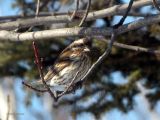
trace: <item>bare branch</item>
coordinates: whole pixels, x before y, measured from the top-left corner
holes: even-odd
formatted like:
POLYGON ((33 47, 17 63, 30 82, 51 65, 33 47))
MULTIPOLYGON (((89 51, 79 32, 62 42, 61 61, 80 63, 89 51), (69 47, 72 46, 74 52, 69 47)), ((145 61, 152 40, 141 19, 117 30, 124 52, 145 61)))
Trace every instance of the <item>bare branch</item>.
POLYGON ((121 19, 118 24, 114 25, 114 28, 118 28, 119 26, 123 25, 123 24, 125 20, 128 15, 128 14, 130 11, 132 7, 134 0, 130 0, 128 7, 124 15, 121 19))
POLYGON ((159 12, 160 10, 160 8, 158 4, 157 0, 152 0, 154 6, 159 12))
POLYGON ((108 47, 105 51, 98 59, 91 67, 86 74, 81 80, 82 82, 86 80, 93 72, 102 62, 103 64, 103 61, 107 58, 111 51, 114 41, 115 41, 116 33, 114 30, 111 35, 111 39, 108 45, 108 47))
POLYGON ((78 10, 79 6, 79 0, 76 0, 76 8, 72 14, 71 19, 72 21, 75 16, 78 10))
POLYGON ((53 101, 57 101, 57 98, 56 97, 47 84, 44 79, 44 76, 42 70, 42 65, 40 59, 39 61, 39 56, 38 49, 34 41, 33 40, 33 45, 32 43, 33 47, 35 56, 35 61, 37 65, 38 70, 40 75, 40 77, 43 83, 51 97, 55 100, 53 101))
POLYGON ((36 12, 35 16, 38 17, 39 13, 40 5, 40 0, 37 0, 37 3, 36 12))
POLYGON ((8 94, 7 99, 8 110, 6 120, 9 120, 10 108, 10 103, 11 105, 10 100, 10 96, 8 94))
POLYGON ((79 26, 80 27, 83 25, 88 15, 90 8, 91 4, 91 0, 88 0, 87 8, 85 12, 85 14, 80 23, 79 26))
MULTIPOLYGON (((0 29, 3 30, 13 30, 17 28, 27 27, 39 25, 44 25, 58 23, 67 23, 72 22, 70 18, 70 16, 66 15, 61 15, 59 16, 52 16, 42 17, 27 19, 16 21, 11 22, 3 23, 0 24, 0 29)), ((125 5, 118 5, 105 9, 93 12, 90 12, 87 17, 86 20, 87 21, 96 20, 94 19, 102 18, 107 16, 116 15, 118 11, 119 12, 123 12, 126 11, 127 7, 128 9, 128 4, 123 4, 125 5)), ((151 5, 152 3, 152 1, 150 0, 139 0, 141 1, 134 2, 132 6, 132 9, 134 9, 144 6, 151 5)), ((79 20, 74 20, 75 22, 79 20)), ((159 4, 160 2, 160 1, 158 2, 159 4)))
MULTIPOLYGON (((40 0, 37 0, 37 5, 35 14, 35 18, 37 18, 39 14, 40 4, 40 0)), ((25 31, 28 32, 32 30, 34 26, 32 26, 28 28, 29 29, 25 31)), ((17 33, 18 30, 19 29, 15 30, 17 33)))
MULTIPOLYGON (((33 32, 20 33, 16 33, 11 31, 6 31, 4 30, 0 31, 0 40, 20 41, 31 40, 40 40, 51 39, 55 37, 61 37, 78 36, 110 36, 112 34, 113 28, 96 28, 78 27, 75 27, 71 28, 66 28, 60 29, 48 30, 33 32)), ((117 30, 116 28, 116 33, 119 34, 120 34, 137 29, 145 26, 153 24, 158 23, 160 22, 160 15, 157 15, 157 16, 145 18, 146 19, 140 19, 136 21, 120 26, 117 30)))
POLYGON ((51 0, 45 0, 45 2, 43 2, 39 8, 39 11, 43 10, 43 8, 47 6, 50 1, 51 0))
MULTIPOLYGON (((138 46, 129 45, 121 43, 115 42, 112 44, 117 47, 126 49, 131 50, 138 52, 144 52, 153 54, 160 55, 160 50, 155 50, 151 49, 138 46)), ((105 42, 109 43, 110 41, 103 38, 105 41, 105 42)))
MULTIPOLYGON (((12 15, 10 16, 0 16, 0 21, 1 23, 5 21, 13 21, 17 19, 24 19, 33 18, 36 16, 34 15, 29 15, 25 16, 19 15, 12 16, 12 15)), ((69 16, 74 14, 72 13, 75 11, 70 11, 66 12, 41 12, 39 13, 39 17, 51 16, 55 17, 56 16, 65 15, 69 16)), ((132 11, 131 10, 128 14, 128 16, 143 17, 148 17, 158 15, 160 14, 141 13, 139 13, 132 11)), ((84 10, 78 10, 75 14, 75 16, 77 16, 81 18, 82 16, 85 12, 84 10)), ((115 13, 114 15, 121 16, 125 15, 124 14, 124 11, 117 11, 116 15, 115 13)), ((112 16, 112 15, 108 15, 108 16, 112 16)))

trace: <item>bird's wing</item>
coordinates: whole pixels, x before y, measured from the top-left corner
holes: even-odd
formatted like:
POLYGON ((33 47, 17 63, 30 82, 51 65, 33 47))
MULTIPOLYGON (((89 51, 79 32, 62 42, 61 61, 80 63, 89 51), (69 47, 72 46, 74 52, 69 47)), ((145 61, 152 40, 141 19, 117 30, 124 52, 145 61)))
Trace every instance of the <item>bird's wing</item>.
MULTIPOLYGON (((71 62, 75 61, 74 58, 69 57, 73 54, 75 54, 75 51, 69 50, 67 50, 71 48, 68 47, 67 48, 63 50, 58 58, 55 62, 53 66, 52 66, 44 77, 44 80, 47 82, 51 80, 54 76, 59 74, 59 72, 63 70, 63 69, 71 64, 71 62)), ((41 85, 43 84, 42 80, 37 80, 39 81, 34 81, 34 84, 41 85)))
MULTIPOLYGON (((73 54, 68 51, 63 51, 55 62, 53 66, 51 67, 50 68, 47 73, 44 77, 44 79, 46 82, 50 80, 56 75, 58 75, 60 71, 64 69, 65 67, 70 65, 71 61, 72 61, 70 57, 69 56, 68 58, 69 54, 73 54)), ((42 80, 38 80, 37 83, 42 84, 42 80)))

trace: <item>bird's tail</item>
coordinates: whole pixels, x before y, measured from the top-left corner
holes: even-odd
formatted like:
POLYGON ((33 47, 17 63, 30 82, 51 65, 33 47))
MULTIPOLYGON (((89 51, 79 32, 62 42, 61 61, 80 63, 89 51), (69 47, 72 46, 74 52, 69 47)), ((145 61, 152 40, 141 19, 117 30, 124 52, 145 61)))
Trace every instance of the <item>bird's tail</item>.
POLYGON ((36 80, 38 81, 27 82, 27 84, 36 89, 43 90, 47 89, 46 88, 42 81, 43 80, 36 80))
MULTIPOLYGON (((34 81, 29 83, 29 85, 30 85, 35 88, 40 89, 46 89, 46 88, 42 80, 36 80, 34 81)), ((44 81, 48 84, 46 85, 49 85, 49 80, 52 79, 53 75, 53 73, 52 72, 48 72, 44 77, 44 81)), ((27 81, 27 83, 28 83, 28 82, 27 81)))

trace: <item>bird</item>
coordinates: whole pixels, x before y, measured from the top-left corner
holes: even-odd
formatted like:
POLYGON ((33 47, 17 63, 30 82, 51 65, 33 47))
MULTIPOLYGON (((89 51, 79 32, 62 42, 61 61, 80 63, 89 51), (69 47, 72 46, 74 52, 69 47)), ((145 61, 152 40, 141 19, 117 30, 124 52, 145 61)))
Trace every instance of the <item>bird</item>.
MULTIPOLYGON (((71 83, 73 79, 75 79, 73 83, 74 85, 79 82, 83 78, 90 68, 92 64, 91 56, 92 46, 92 42, 91 38, 87 37, 73 41, 70 45, 69 45, 61 52, 59 56, 55 61, 54 63, 50 68, 44 77, 44 79, 47 84, 51 89, 55 91, 62 92, 66 90, 67 86, 71 83)), ((39 81, 35 81, 30 85, 37 86, 44 86, 42 80, 37 80, 39 81)))

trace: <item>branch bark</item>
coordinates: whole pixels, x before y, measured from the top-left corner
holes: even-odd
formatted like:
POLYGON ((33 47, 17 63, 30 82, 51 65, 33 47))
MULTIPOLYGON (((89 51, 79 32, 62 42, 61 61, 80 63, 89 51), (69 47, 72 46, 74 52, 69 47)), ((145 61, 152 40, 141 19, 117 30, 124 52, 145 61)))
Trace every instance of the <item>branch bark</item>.
MULTIPOLYGON (((130 50, 138 52, 144 52, 153 54, 160 55, 160 50, 156 50, 148 48, 146 48, 138 46, 129 45, 121 43, 115 42, 114 41, 113 46, 121 48, 130 50)), ((110 41, 111 40, 106 40, 105 38, 105 42, 109 43, 110 41)))
MULTIPOLYGON (((60 15, 58 16, 52 16, 42 17, 27 19, 16 21, 11 22, 3 23, 0 24, 0 30, 13 30, 17 28, 27 27, 39 25, 44 25, 58 23, 68 23, 72 22, 71 17, 67 15, 60 15)), ((115 15, 120 12, 125 12, 128 6, 128 4, 125 4, 121 5, 116 5, 112 7, 105 9, 93 12, 90 12, 87 17, 86 20, 87 21, 95 20, 99 18, 102 18, 108 16, 115 15)), ((150 5, 152 5, 152 1, 150 0, 139 0, 141 1, 134 2, 132 6, 132 9, 134 9, 145 6, 150 5)), ((79 20, 73 20, 73 21, 77 22, 75 21, 81 21, 79 20)), ((159 4, 160 2, 160 1, 158 2, 159 4)))
MULTIPOLYGON (((24 16, 20 15, 16 15, 12 16, 14 15, 6 16, 0 16, 0 23, 4 23, 5 21, 9 22, 7 21, 14 21, 18 19, 25 19, 34 18, 35 16, 35 14, 31 15, 24 16)), ((56 17, 56 16, 69 15, 67 16, 74 15, 72 14, 76 11, 70 11, 66 12, 40 12, 38 16, 41 17, 51 16, 56 17)), ((129 14, 128 12, 128 16, 141 17, 147 17, 152 16, 159 15, 159 13, 155 14, 147 13, 140 13, 132 11, 131 10, 129 14)), ((81 17, 82 15, 85 11, 83 10, 79 10, 76 12, 76 16, 81 17)), ((118 11, 115 15, 119 16, 123 16, 124 15, 124 11, 118 11)), ((113 15, 109 15, 107 16, 111 16, 113 15)), ((72 20, 72 17, 71 18, 72 20)))
MULTIPOLYGON (((12 31, 6 31, 4 30, 0 31, 0 38, 1 42, 3 40, 18 41, 35 40, 40 40, 51 39, 55 37, 60 37, 83 36, 110 36, 113 31, 113 28, 96 28, 78 27, 74 27, 70 28, 64 28, 60 29, 48 30, 33 32, 20 33, 16 33, 12 31)), ((160 15, 158 15, 154 17, 149 17, 144 19, 140 19, 134 22, 120 26, 117 30, 116 28, 116 33, 117 35, 120 34, 133 30, 149 25, 160 22, 160 15)))

